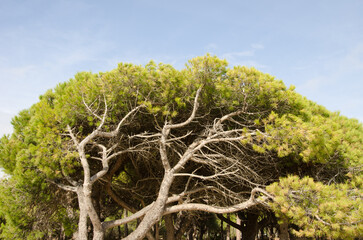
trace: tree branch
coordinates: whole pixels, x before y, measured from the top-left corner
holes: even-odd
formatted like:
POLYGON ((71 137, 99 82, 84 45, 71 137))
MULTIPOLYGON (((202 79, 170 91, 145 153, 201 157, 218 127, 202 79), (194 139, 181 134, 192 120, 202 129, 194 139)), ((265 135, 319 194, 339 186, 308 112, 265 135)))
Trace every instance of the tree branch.
POLYGON ((127 114, 124 117, 118 124, 115 130, 114 130, 110 132, 103 132, 99 131, 97 134, 97 136, 102 137, 106 137, 108 138, 115 137, 119 131, 121 127, 127 119, 128 118, 134 113, 140 109, 140 108, 145 107, 145 105, 141 105, 137 107, 136 107, 133 109, 127 114))
POLYGON ((77 190, 77 188, 73 186, 66 185, 59 183, 57 183, 51 180, 47 179, 45 180, 47 181, 58 186, 60 188, 64 190, 69 191, 76 192, 77 190))
POLYGON ((167 147, 166 145, 168 138, 171 129, 180 128, 185 126, 189 124, 195 117, 198 106, 198 100, 201 89, 200 87, 197 91, 194 101, 193 109, 191 114, 187 120, 181 123, 175 124, 168 124, 167 121, 166 121, 161 133, 160 143, 160 147, 159 150, 161 159, 164 169, 166 172, 170 171, 171 167, 168 159, 167 152, 167 147))
POLYGON ((216 214, 219 219, 225 222, 235 228, 240 230, 241 232, 243 227, 240 225, 225 217, 221 214, 216 214))
MULTIPOLYGON (((266 194, 269 199, 274 197, 268 193, 264 190, 260 188, 254 188, 251 192, 250 199, 239 204, 227 207, 211 206, 206 204, 192 203, 188 203, 182 204, 166 207, 162 214, 162 216, 182 211, 201 211, 219 214, 231 213, 250 208, 264 203, 263 201, 267 201, 267 198, 265 198, 261 201, 255 199, 255 193, 260 192, 266 194)), ((143 217, 152 207, 154 202, 147 206, 130 216, 125 218, 111 221, 104 222, 102 223, 104 230, 117 226, 122 225, 143 217)), ((188 192, 184 192, 179 195, 174 196, 167 198, 166 204, 178 201, 184 196, 193 193, 203 190, 207 188, 200 188, 193 191, 188 192)))
POLYGON ((179 128, 183 127, 187 125, 195 118, 196 112, 198 108, 199 104, 198 105, 198 100, 201 90, 201 88, 200 87, 197 91, 194 101, 193 109, 191 114, 189 118, 185 121, 181 123, 175 124, 169 124, 163 127, 165 127, 169 129, 179 128))
POLYGON ((77 139, 73 133, 73 132, 70 126, 68 125, 67 124, 67 129, 69 133, 69 134, 71 137, 76 147, 80 146, 79 145, 79 143, 77 139))
POLYGON ((175 176, 187 176, 197 178, 204 180, 207 180, 216 178, 220 176, 224 176, 234 174, 238 171, 236 170, 232 172, 218 173, 217 173, 213 175, 207 176, 203 176, 195 174, 183 173, 177 173, 173 175, 175 176))

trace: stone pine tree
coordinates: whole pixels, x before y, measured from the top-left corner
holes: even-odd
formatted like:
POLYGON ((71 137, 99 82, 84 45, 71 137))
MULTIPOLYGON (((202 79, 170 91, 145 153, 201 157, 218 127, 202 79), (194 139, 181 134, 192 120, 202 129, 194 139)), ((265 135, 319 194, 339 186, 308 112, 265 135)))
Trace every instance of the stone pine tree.
MULTIPOLYGON (((192 228, 204 234, 193 219, 202 218, 205 211, 225 219, 222 214, 241 213, 255 230, 247 236, 253 240, 261 229, 262 218, 267 221, 264 226, 277 226, 280 239, 297 236, 354 239, 362 234, 362 157, 363 130, 361 122, 331 112, 296 93, 293 87, 287 88, 280 80, 251 68, 237 66, 229 69, 226 61, 208 55, 190 60, 185 69, 179 71, 168 65, 151 62, 144 66, 121 64, 110 72, 95 74, 85 72, 47 92, 29 109, 23 111, 13 119, 14 133, 1 139, 0 150, 0 164, 11 177, 2 181, 0 199, 1 237, 14 239, 65 238, 73 236, 78 239, 110 239, 116 236, 128 239, 153 239, 163 230, 167 239, 179 239, 192 228), (277 223, 264 217, 272 215, 277 223)), ((231 226, 239 228, 244 232, 244 227, 231 221, 231 226)))

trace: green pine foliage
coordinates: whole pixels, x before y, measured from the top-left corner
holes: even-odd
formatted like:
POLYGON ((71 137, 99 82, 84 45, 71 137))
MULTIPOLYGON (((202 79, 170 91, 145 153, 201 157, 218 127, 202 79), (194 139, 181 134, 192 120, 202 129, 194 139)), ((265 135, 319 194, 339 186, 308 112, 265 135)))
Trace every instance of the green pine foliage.
MULTIPOLYGON (((246 127, 245 132, 258 130, 257 136, 251 136, 242 141, 251 156, 270 156, 279 175, 264 180, 264 184, 271 185, 266 189, 276 197, 271 206, 278 217, 288 218, 290 223, 299 227, 291 232, 298 236, 352 239, 362 234, 362 204, 363 126, 359 121, 342 116, 308 100, 295 92, 294 87, 287 88, 281 80, 252 68, 238 66, 229 68, 227 61, 208 55, 189 60, 185 69, 177 70, 170 65, 151 62, 143 66, 121 62, 116 69, 98 74, 84 72, 46 92, 32 107, 19 113, 12 121, 14 131, 12 135, 2 137, 0 141, 0 165, 10 177, 0 183, 0 218, 2 222, 0 237, 6 239, 37 239, 59 235, 70 236, 77 228, 77 204, 71 194, 57 188, 52 182, 66 183, 66 175, 78 181, 83 177, 78 155, 66 130, 68 125, 75 129, 80 139, 94 130, 101 120, 95 116, 103 114, 107 104, 108 114, 103 131, 113 130, 120 120, 135 106, 145 106, 122 131, 126 136, 144 132, 155 133, 166 121, 178 122, 189 117, 197 89, 202 88, 198 112, 201 124, 210 125, 221 116, 234 111, 242 110, 246 115, 235 120, 246 127), (95 112, 94 116, 88 111, 86 105, 95 112)), ((141 180, 142 175, 131 161, 111 179, 113 186, 126 185, 131 187, 141 180)), ((105 193, 100 192, 105 213, 112 219, 116 208, 105 193)), ((157 165, 159 157, 156 152, 140 165, 151 165, 156 171, 163 171, 157 165)), ((147 186, 151 192, 156 192, 154 186, 147 186)), ((188 130, 199 129, 197 123, 188 130)), ((92 163, 94 171, 101 166, 92 163)), ((89 147, 90 157, 95 150, 89 147)))
POLYGON ((300 178, 296 176, 289 176, 280 180, 280 182, 271 185, 266 189, 276 196, 275 200, 271 205, 277 216, 281 218, 287 217, 290 222, 298 226, 298 228, 292 230, 292 233, 300 237, 309 237, 314 238, 318 237, 338 239, 354 239, 363 234, 363 226, 362 222, 363 216, 363 207, 362 198, 363 194, 362 187, 362 179, 352 179, 344 183, 327 185, 320 182, 315 182, 312 178, 308 177, 300 178))

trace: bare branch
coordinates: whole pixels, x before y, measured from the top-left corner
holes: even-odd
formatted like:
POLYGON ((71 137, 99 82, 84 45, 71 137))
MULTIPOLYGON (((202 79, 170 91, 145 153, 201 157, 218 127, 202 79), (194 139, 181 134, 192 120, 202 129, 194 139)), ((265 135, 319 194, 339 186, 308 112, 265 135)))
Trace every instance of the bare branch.
POLYGON ((160 144, 159 153, 160 151, 161 160, 165 171, 168 172, 171 168, 168 158, 167 153, 167 146, 166 146, 170 132, 171 129, 180 128, 185 126, 191 122, 195 117, 198 106, 198 100, 201 89, 200 87, 197 91, 196 96, 194 101, 193 110, 189 118, 185 121, 181 123, 177 124, 168 124, 166 121, 161 133, 160 144))
POLYGON ((256 188, 252 189, 251 193, 251 197, 254 201, 256 193, 258 193, 258 192, 263 194, 269 198, 269 199, 274 200, 275 197, 267 192, 267 191, 261 188, 256 188))
MULTIPOLYGON (((116 220, 111 221, 103 222, 103 228, 106 230, 110 228, 128 223, 142 217, 150 210, 154 203, 155 202, 153 202, 137 212, 136 212, 132 215, 128 217, 116 220)), ((184 196, 195 192, 204 190, 206 188, 202 188, 189 192, 182 193, 176 196, 169 197, 166 202, 168 204, 178 201, 184 196)), ((163 214, 165 215, 169 214, 167 213, 168 214, 163 214)))
POLYGON ((317 220, 321 222, 325 225, 327 226, 331 226, 331 224, 321 219, 318 215, 314 215, 314 216, 317 220))
POLYGON ((259 204, 261 204, 259 202, 255 202, 250 199, 242 203, 232 206, 228 207, 224 207, 212 206, 205 204, 193 203, 189 203, 168 207, 166 208, 164 213, 165 215, 182 211, 202 211, 211 213, 222 214, 231 213, 239 211, 250 208, 259 204))
POLYGON ((62 170, 62 174, 67 181, 75 187, 77 186, 77 182, 70 177, 64 174, 63 169, 62 170))
POLYGON ((70 126, 68 125, 67 124, 67 129, 69 133, 69 134, 71 137, 76 147, 80 146, 79 145, 79 143, 77 139, 73 133, 73 132, 70 126))
POLYGON ((91 177, 90 182, 92 184, 107 173, 109 169, 109 160, 107 158, 107 148, 103 145, 102 144, 98 144, 98 147, 102 149, 102 163, 103 169, 91 177))
POLYGON ((196 112, 198 108, 199 104, 198 105, 198 100, 201 90, 201 88, 200 87, 197 91, 194 101, 193 109, 191 114, 189 118, 185 121, 181 123, 176 124, 172 124, 164 126, 165 127, 169 129, 179 128, 183 127, 187 125, 195 118, 196 112))
POLYGON ((113 158, 117 156, 121 155, 125 153, 137 151, 139 151, 135 149, 137 148, 131 148, 129 149, 128 149, 116 152, 106 158, 107 160, 108 161, 113 158))
MULTIPOLYGON (((191 144, 182 157, 178 163, 173 167, 172 171, 176 173, 177 172, 185 165, 187 161, 188 161, 193 157, 194 153, 198 151, 206 145, 211 143, 218 142, 230 142, 237 141, 245 139, 248 135, 256 135, 254 134, 256 133, 252 132, 250 133, 245 135, 241 135, 236 137, 223 137, 219 136, 222 134, 218 133, 216 134, 211 136, 206 139, 197 141, 191 144), (217 137, 218 138, 213 138, 213 137, 217 137)), ((229 132, 236 132, 234 131, 226 131, 229 132)))
MULTIPOLYGON (((182 204, 166 207, 162 214, 162 216, 182 211, 201 211, 219 214, 231 213, 250 208, 264 203, 264 201, 268 201, 266 197, 262 201, 256 200, 254 195, 258 192, 265 194, 273 199, 273 197, 264 190, 259 188, 254 188, 251 192, 251 196, 248 200, 238 204, 231 206, 225 207, 211 206, 206 204, 192 203, 188 203, 182 204)), ((106 230, 110 228, 128 223, 144 216, 153 206, 154 202, 147 206, 130 216, 125 218, 111 221, 103 222, 103 229, 106 230)), ((182 193, 168 198, 166 204, 178 201, 183 197, 190 194, 209 189, 214 187, 206 187, 204 188, 199 188, 192 191, 182 193)))
MULTIPOLYGON (((82 94, 82 101, 84 105, 85 105, 87 110, 93 115, 97 118, 102 121, 102 118, 93 111, 92 110, 90 106, 86 103, 84 98, 82 94)), ((93 104, 96 100, 91 104, 92 106, 93 104)))
POLYGON ((122 120, 118 124, 116 129, 110 132, 101 132, 101 131, 97 133, 97 136, 104 137, 109 137, 107 138, 114 137, 115 137, 119 131, 121 127, 128 118, 134 113, 140 109, 140 108, 145 107, 145 105, 141 105, 137 107, 136 107, 130 111, 130 112, 126 114, 122 120))
POLYGON ((234 172, 217 173, 213 175, 208 176, 204 176, 195 174, 183 173, 177 173, 173 175, 175 176, 187 176, 197 178, 204 180, 207 180, 216 178, 222 176, 231 175, 236 173, 238 171, 232 171, 234 172))
POLYGON ((57 183, 49 179, 46 179, 46 181, 47 181, 58 186, 60 188, 64 190, 69 191, 75 192, 78 190, 76 190, 77 188, 73 186, 66 185, 59 183, 57 183))
POLYGON ((166 143, 168 135, 170 131, 171 130, 165 127, 168 125, 165 125, 162 131, 162 133, 160 141, 160 146, 159 150, 162 163, 163 167, 166 172, 170 170, 170 165, 167 154, 167 150, 166 143))
POLYGON ((103 222, 102 225, 104 230, 106 230, 110 228, 128 223, 144 216, 149 209, 151 208, 154 203, 154 202, 135 213, 130 216, 120 219, 111 221, 103 222))
MULTIPOLYGON (((248 200, 238 204, 231 206, 226 207, 212 206, 205 204, 193 203, 189 203, 177 205, 169 207, 166 208, 163 214, 164 215, 182 211, 201 211, 219 214, 223 214, 236 212, 239 211, 250 208, 254 206, 259 205, 264 203, 264 201, 260 201, 255 199, 255 193, 260 192, 265 194, 269 197, 270 197, 274 198, 264 190, 259 188, 254 188, 251 192, 251 196, 248 200)), ((267 200, 265 197, 263 200, 267 200)))

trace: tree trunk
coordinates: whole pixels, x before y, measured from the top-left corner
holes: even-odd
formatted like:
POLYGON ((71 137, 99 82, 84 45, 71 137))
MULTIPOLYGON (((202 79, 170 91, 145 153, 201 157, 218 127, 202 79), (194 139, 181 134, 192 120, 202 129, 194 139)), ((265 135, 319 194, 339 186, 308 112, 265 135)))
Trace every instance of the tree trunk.
MULTIPOLYGON (((129 234, 128 225, 127 222, 124 226, 125 232, 125 236, 126 238, 129 234)), ((124 210, 124 218, 126 218, 128 214, 128 212, 125 208, 124 210)))
POLYGON ((121 227, 119 226, 117 226, 118 230, 118 238, 121 239, 122 237, 121 227))
POLYGON ((157 199, 151 208, 146 214, 139 225, 134 232, 132 232, 129 236, 124 239, 126 240, 140 240, 144 238, 152 226, 154 224, 160 220, 164 211, 164 210, 168 196, 170 187, 174 179, 173 173, 171 172, 166 172, 164 176, 163 180, 160 186, 159 194, 157 199))
POLYGON ((258 230, 258 220, 257 222, 259 215, 257 214, 251 213, 247 213, 246 221, 246 225, 242 228, 242 239, 245 240, 255 240, 258 230))
POLYGON ((155 225, 155 239, 159 239, 159 223, 158 221, 155 225))
MULTIPOLYGON (((227 222, 226 233, 226 240, 230 240, 231 236, 230 235, 230 226, 227 222)), ((228 220, 230 220, 230 216, 228 213, 227 216, 228 220)))
POLYGON ((188 240, 193 240, 193 236, 194 232, 193 228, 189 230, 191 231, 188 232, 188 240))
POLYGON ((81 186, 77 188, 77 191, 78 201, 80 212, 78 226, 78 230, 76 234, 76 239, 79 240, 86 240, 88 239, 87 222, 87 215, 88 217, 86 206, 84 200, 84 196, 83 189, 81 186))
POLYGON ((92 223, 93 229, 93 240, 103 240, 104 238, 104 231, 99 217, 96 211, 92 202, 92 196, 91 198, 92 189, 92 185, 84 184, 83 188, 84 198, 84 202, 87 212, 88 216, 89 216, 92 223))
POLYGON ((180 219, 177 220, 181 220, 179 224, 179 228, 176 233, 175 235, 175 239, 182 239, 182 236, 184 236, 184 234, 189 232, 188 229, 190 229, 192 224, 192 221, 187 217, 183 219, 182 220, 180 219))
POLYGON ((202 224, 198 227, 200 227, 199 234, 199 240, 203 240, 203 235, 204 237, 205 231, 204 224, 202 224))
POLYGON ((282 221, 283 221, 279 226, 279 236, 280 240, 287 240, 291 239, 289 237, 288 227, 288 223, 287 219, 283 219, 282 221))
MULTIPOLYGON (((235 228, 236 234, 236 240, 241 240, 242 235, 240 230, 237 228, 235 228)), ((238 214, 236 214, 236 223, 239 225, 241 225, 241 220, 238 214)))
POLYGON ((172 215, 170 214, 165 216, 164 215, 164 219, 166 230, 166 240, 175 240, 175 230, 173 222, 172 215))
POLYGON ((220 231, 221 235, 221 239, 224 239, 224 235, 223 226, 223 220, 221 220, 220 231))

